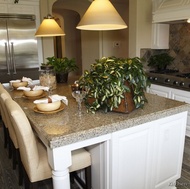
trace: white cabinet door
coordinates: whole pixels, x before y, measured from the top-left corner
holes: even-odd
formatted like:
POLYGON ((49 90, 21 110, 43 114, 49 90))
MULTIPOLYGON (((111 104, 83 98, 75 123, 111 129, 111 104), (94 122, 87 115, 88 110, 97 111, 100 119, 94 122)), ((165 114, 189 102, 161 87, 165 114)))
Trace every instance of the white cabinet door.
MULTIPOLYGON (((171 98, 175 100, 182 101, 180 102, 185 102, 190 104, 190 92, 186 91, 179 90, 175 89, 172 89, 171 92, 171 98)), ((188 112, 187 122, 187 126, 186 135, 190 137, 190 112, 188 112)))
POLYGON ((111 146, 112 154, 109 156, 112 157, 111 162, 112 169, 111 172, 111 178, 110 180, 111 184, 110 189, 149 189, 150 187, 148 181, 151 175, 149 170, 151 166, 152 153, 150 151, 152 145, 151 140, 152 135, 151 134, 149 128, 145 126, 144 127, 140 127, 136 128, 127 129, 113 134, 112 147, 111 146))
POLYGON ((156 95, 168 98, 170 98, 171 94, 171 91, 167 89, 169 88, 167 87, 165 87, 157 85, 151 84, 151 87, 147 89, 147 92, 152 94, 156 94, 156 95))
POLYGON ((113 133, 110 148, 111 152, 110 156, 111 158, 110 163, 111 167, 110 180, 110 189, 170 189, 175 188, 175 182, 179 177, 180 179, 184 145, 186 124, 187 111, 182 113, 178 114, 154 121, 131 128, 113 133))
POLYGON ((190 105, 190 92, 186 91, 179 90, 175 89, 170 89, 171 91, 171 99, 177 100, 183 102, 189 103, 190 105))
POLYGON ((151 42, 152 40, 151 48, 154 49, 169 49, 169 24, 152 24, 152 38, 151 42))
MULTIPOLYGON (((175 88, 166 87, 158 85, 152 84, 150 88, 147 89, 147 92, 152 94, 156 94, 160 96, 172 99, 179 101, 189 103, 190 105, 190 92, 182 90, 174 89, 175 88)), ((190 137, 190 112, 188 112, 187 121, 186 135, 190 137)))
POLYGON ((154 161, 155 168, 155 172, 154 170, 155 176, 154 175, 155 182, 155 189, 160 189, 167 188, 175 186, 175 182, 173 182, 179 178, 180 178, 181 172, 182 161, 184 145, 186 126, 186 119, 185 114, 178 114, 166 119, 165 120, 164 122, 159 124, 155 130, 155 139, 156 137, 155 146, 155 163, 154 161))

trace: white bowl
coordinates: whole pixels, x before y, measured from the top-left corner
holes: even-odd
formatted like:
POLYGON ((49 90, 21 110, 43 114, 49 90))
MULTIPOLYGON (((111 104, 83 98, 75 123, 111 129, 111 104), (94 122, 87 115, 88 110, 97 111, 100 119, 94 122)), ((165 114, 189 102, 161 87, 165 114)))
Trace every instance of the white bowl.
POLYGON ((57 102, 47 103, 40 103, 36 104, 37 109, 41 111, 46 111, 44 112, 53 111, 59 109, 61 105, 61 101, 55 101, 57 102))
POLYGON ((40 90, 36 90, 32 91, 34 90, 28 91, 23 91, 23 94, 26 96, 30 97, 34 97, 39 96, 43 94, 43 90, 41 88, 40 90))
POLYGON ((23 81, 19 82, 12 82, 12 84, 13 88, 17 89, 19 87, 25 87, 29 84, 28 83, 27 81, 23 81))

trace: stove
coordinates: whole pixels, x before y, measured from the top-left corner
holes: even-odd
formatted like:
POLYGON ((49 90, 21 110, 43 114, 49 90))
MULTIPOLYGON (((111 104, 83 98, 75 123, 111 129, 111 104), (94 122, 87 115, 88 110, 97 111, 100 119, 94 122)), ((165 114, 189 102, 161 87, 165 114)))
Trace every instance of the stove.
POLYGON ((151 71, 147 73, 149 81, 152 83, 166 86, 183 90, 187 90, 190 91, 190 73, 181 73, 177 70, 165 70, 160 72, 158 71, 151 71))

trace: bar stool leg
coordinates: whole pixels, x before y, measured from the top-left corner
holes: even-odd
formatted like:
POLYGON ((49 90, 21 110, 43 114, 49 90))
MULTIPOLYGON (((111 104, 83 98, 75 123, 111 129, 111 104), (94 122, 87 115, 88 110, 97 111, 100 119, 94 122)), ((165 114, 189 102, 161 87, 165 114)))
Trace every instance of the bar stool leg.
POLYGON ((8 130, 5 126, 3 122, 3 124, 4 138, 4 148, 7 148, 8 144, 8 130))
POLYGON ((92 184, 91 181, 91 166, 90 166, 86 168, 85 169, 85 175, 86 185, 86 189, 91 189, 92 184))

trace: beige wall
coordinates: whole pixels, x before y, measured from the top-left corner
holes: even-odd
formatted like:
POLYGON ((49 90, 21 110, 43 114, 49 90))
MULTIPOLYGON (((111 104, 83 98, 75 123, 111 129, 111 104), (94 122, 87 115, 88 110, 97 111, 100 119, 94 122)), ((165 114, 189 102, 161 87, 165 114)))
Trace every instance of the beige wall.
MULTIPOLYGON (((103 56, 110 56, 112 55, 120 57, 129 57, 140 56, 140 48, 150 48, 151 46, 151 0, 129 0, 129 10, 126 7, 126 13, 129 11, 129 19, 128 28, 124 30, 119 31, 107 32, 97 32, 81 31, 82 47, 82 57, 83 69, 90 69, 90 64, 94 62, 94 60, 103 56), (113 48, 114 42, 120 42, 120 46, 117 48, 113 48), (128 37, 128 31, 129 33, 129 40, 128 37)), ((44 61, 49 56, 54 55, 53 38, 43 38, 43 53, 44 61)), ((47 8, 46 1, 40 1, 41 5, 41 18, 43 21, 43 17, 47 15, 48 11, 47 8)), ((49 6, 51 7, 56 0, 50 0, 49 6)), ((125 16, 121 15, 126 19, 126 14, 123 15, 125 16)), ((80 15, 85 11, 81 11, 80 15)))
POLYGON ((151 46, 151 35, 152 25, 151 27, 152 19, 152 4, 151 6, 152 1, 150 0, 129 0, 129 57, 133 57, 136 56, 140 57, 140 49, 143 48, 150 48, 151 46))
MULTIPOLYGON (((53 38, 51 37, 45 37, 43 38, 42 39, 43 55, 43 62, 46 62, 47 61, 46 58, 54 55, 54 51, 53 38)), ((57 0, 49 0, 49 8, 47 5, 47 1, 43 0, 40 0, 40 12, 41 22, 45 16, 49 13, 51 14, 51 10, 52 4, 57 0)))

